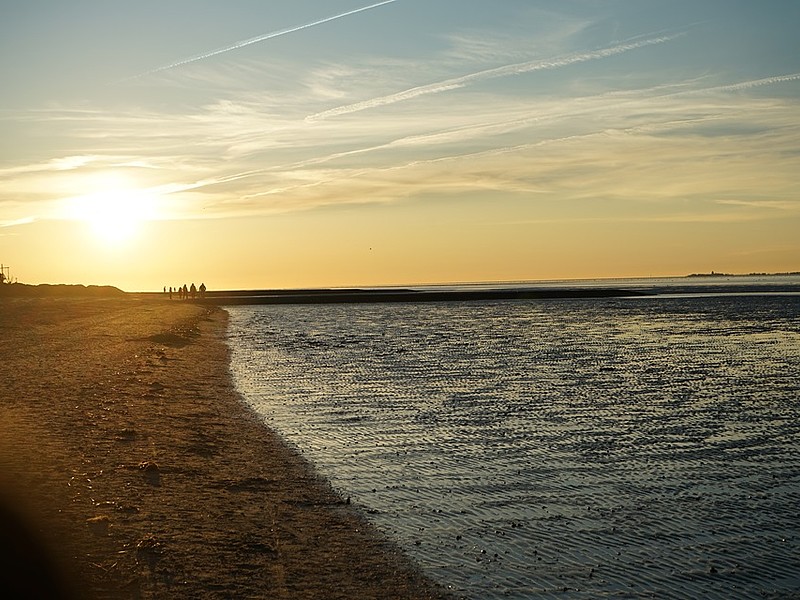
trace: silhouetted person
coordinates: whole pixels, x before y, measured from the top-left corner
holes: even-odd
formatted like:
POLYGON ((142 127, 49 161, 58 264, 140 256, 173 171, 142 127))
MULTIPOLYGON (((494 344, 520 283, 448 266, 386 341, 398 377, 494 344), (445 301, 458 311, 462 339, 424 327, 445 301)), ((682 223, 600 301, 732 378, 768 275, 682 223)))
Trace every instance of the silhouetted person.
POLYGON ((188 299, 189 290, 188 289, 185 283, 183 286, 183 298, 184 300, 188 299))
POLYGON ((197 289, 194 283, 192 283, 190 289, 190 294, 192 299, 194 299, 196 295, 197 289))
POLYGON ((203 298, 205 297, 206 289, 206 287, 204 283, 201 283, 199 287, 200 297, 203 298))

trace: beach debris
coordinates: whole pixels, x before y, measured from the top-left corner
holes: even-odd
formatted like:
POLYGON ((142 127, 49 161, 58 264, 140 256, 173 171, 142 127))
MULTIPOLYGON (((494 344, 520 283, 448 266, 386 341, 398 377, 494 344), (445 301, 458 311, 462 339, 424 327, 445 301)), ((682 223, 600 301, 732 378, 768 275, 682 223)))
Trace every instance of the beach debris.
POLYGON ((98 563, 91 562, 90 565, 98 569, 103 571, 107 575, 117 567, 118 563, 119 562, 115 562, 108 566, 98 563))
POLYGON ((94 535, 102 537, 108 535, 108 532, 110 524, 110 518, 104 515, 100 515, 87 519, 87 524, 90 530, 94 535))
POLYGON ((180 333, 163 333, 150 336, 145 338, 141 338, 141 341, 147 341, 175 348, 181 348, 191 343, 191 339, 189 339, 190 332, 181 331, 180 333))
POLYGON ((158 486, 160 485, 160 468, 155 462, 149 461, 144 461, 139 464, 138 468, 143 474, 146 482, 151 485, 158 486))
POLYGON ((152 534, 148 534, 136 543, 136 558, 137 562, 143 561, 150 569, 154 568, 164 551, 164 547, 162 543, 155 538, 152 534))
POLYGON ((116 437, 117 441, 133 441, 137 439, 138 435, 135 429, 129 428, 124 428, 119 431, 116 437))
POLYGON ((135 514, 139 512, 139 508, 133 505, 123 504, 117 504, 116 507, 117 512, 128 514, 135 514))

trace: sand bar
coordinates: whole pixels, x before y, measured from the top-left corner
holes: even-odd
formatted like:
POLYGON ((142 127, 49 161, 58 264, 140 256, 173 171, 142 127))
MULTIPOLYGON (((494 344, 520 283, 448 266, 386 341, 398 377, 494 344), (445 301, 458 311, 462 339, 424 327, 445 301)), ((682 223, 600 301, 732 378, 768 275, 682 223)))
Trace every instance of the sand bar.
POLYGON ((453 302, 538 299, 599 298, 642 296, 647 294, 635 291, 607 288, 526 288, 421 290, 417 289, 377 288, 375 289, 316 289, 294 290, 225 290, 208 292, 203 298, 194 298, 196 302, 211 305, 305 304, 379 303, 453 302))
MULTIPOLYGON (((313 469, 247 409, 232 386, 228 370, 228 349, 224 341, 227 313, 217 307, 130 297, 112 298, 0 298, 0 354, 5 375, 0 391, 0 495, 8 512, 24 514, 23 523, 52 555, 57 584, 83 598, 442 598, 446 593, 419 573, 411 562, 314 473, 313 469)), ((48 585, 41 572, 19 568, 22 549, 3 538, 4 581, 10 577, 21 590, 48 585)), ((7 517, 0 534, 8 534, 7 517)))

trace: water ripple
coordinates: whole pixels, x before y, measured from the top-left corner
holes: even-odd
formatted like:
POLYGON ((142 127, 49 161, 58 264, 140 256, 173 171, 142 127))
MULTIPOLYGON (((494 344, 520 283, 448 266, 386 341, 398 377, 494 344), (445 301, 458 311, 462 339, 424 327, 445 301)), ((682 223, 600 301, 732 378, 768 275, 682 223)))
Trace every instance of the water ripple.
POLYGON ((541 598, 664 597, 673 598, 786 597, 800 588, 800 420, 800 297, 751 296, 587 301, 524 301, 406 305, 267 306, 231 308, 232 369, 238 388, 268 423, 299 449, 381 528, 401 543, 433 577, 472 598, 541 598))

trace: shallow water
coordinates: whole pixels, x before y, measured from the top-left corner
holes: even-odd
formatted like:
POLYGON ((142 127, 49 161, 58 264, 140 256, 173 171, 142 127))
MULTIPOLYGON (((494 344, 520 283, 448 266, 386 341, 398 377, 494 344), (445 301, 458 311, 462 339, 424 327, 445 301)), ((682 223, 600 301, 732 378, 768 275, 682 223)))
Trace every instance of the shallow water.
POLYGON ((234 381, 249 403, 382 529, 401 544, 433 578, 470 598, 595 597, 668 597, 673 598, 786 597, 800 588, 800 295, 417 304, 231 307, 230 335, 234 381))

